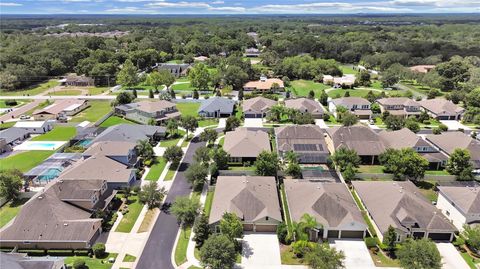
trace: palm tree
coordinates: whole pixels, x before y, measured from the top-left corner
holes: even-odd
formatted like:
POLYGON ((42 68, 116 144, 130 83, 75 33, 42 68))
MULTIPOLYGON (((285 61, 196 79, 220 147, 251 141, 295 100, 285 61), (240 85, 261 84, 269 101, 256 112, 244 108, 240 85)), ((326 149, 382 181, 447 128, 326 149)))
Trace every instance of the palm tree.
POLYGON ((138 141, 136 146, 139 157, 140 156, 145 160, 152 160, 154 157, 155 156, 154 151, 152 146, 148 140, 142 140, 138 141))
POLYGON ((158 189, 158 185, 156 181, 152 181, 148 184, 143 186, 141 191, 139 192, 138 196, 140 200, 143 204, 147 204, 148 208, 152 209, 159 206, 163 200, 163 199, 167 193, 167 192, 163 186, 161 189, 158 189))
POLYGON ((285 111, 285 109, 284 107, 279 105, 275 105, 270 108, 270 119, 273 121, 280 121, 281 118, 285 111))
POLYGON ((167 127, 166 125, 169 134, 172 135, 172 134, 176 134, 179 126, 178 121, 171 119, 167 122, 167 127))

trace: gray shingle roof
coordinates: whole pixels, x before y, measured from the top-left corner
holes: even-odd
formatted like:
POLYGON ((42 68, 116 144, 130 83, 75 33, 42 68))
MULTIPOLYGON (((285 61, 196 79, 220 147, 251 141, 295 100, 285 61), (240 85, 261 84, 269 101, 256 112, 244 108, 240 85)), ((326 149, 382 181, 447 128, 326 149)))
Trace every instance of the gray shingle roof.
POLYGON ((218 111, 221 113, 226 113, 224 114, 233 113, 235 102, 236 101, 227 98, 219 97, 214 97, 202 101, 201 105, 198 111, 199 112, 210 112, 212 113, 218 111))
POLYGON ((320 127, 316 125, 289 125, 275 128, 275 132, 278 151, 284 152, 293 151, 299 156, 301 163, 322 163, 326 162, 329 152, 324 137, 324 133, 320 127), (303 146, 307 144, 309 148, 303 146))
POLYGON ((426 139, 442 150, 448 154, 452 154, 456 148, 467 149, 470 153, 471 161, 473 165, 476 169, 480 168, 480 142, 461 132, 445 132, 439 135, 427 135, 426 139))
POLYGON ((264 113, 270 109, 273 106, 277 104, 277 101, 276 101, 262 97, 258 96, 260 97, 255 97, 250 99, 244 100, 243 103, 242 108, 243 106, 243 111, 249 113, 264 113))
POLYGON ((439 186, 438 188, 441 194, 445 196, 459 208, 466 214, 480 214, 480 187, 454 186, 439 186))
POLYGON ((350 149, 354 149, 358 155, 362 156, 378 155, 385 151, 385 147, 383 143, 380 139, 377 133, 376 133, 370 128, 366 126, 360 125, 354 125, 356 126, 342 127, 335 127, 327 129, 327 132, 333 141, 334 146, 335 150, 343 146, 350 149))
POLYGON ((108 128, 103 132, 95 138, 94 142, 105 141, 125 141, 135 143, 139 141, 148 139, 157 133, 162 134, 166 133, 166 128, 159 126, 142 125, 132 124, 119 124, 108 128))
POLYGON ((344 97, 342 98, 333 99, 332 102, 337 106, 341 106, 350 107, 354 105, 360 106, 359 107, 360 109, 362 105, 370 105, 371 103, 366 99, 359 97, 344 97))
POLYGON ((285 100, 285 106, 288 108, 299 110, 302 112, 306 111, 307 112, 313 114, 323 114, 324 110, 323 106, 318 102, 314 100, 306 98, 300 98, 296 99, 291 99, 285 100))
POLYGON ((438 98, 434 98, 436 99, 431 99, 423 100, 419 101, 419 103, 422 107, 438 116, 447 115, 452 116, 456 115, 465 111, 465 109, 456 105, 451 101, 444 99, 438 98))
POLYGON ((25 129, 21 128, 12 127, 5 130, 0 131, 0 138, 4 138, 7 144, 19 139, 23 139, 29 132, 25 129))

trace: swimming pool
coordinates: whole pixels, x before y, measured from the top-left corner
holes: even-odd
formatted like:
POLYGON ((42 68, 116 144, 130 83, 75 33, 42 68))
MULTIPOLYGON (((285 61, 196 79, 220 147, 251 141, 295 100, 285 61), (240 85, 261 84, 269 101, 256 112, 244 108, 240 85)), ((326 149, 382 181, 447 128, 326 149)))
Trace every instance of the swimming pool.
POLYGON ((21 144, 15 147, 14 150, 56 150, 62 146, 66 143, 68 143, 65 141, 26 141, 21 144))
POLYGON ((91 144, 93 140, 91 139, 85 139, 78 141, 76 144, 76 145, 81 146, 86 148, 87 147, 91 144))
POLYGON ((48 168, 43 174, 38 176, 37 179, 42 182, 44 181, 48 182, 58 177, 58 176, 62 171, 62 169, 58 168, 48 168))

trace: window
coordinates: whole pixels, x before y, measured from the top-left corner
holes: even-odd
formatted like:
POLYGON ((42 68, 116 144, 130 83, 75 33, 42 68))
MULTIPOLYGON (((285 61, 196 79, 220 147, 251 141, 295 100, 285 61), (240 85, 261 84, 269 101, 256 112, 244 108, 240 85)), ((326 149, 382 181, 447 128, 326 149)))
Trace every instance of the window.
POLYGON ((449 216, 450 216, 450 212, 448 211, 446 211, 446 215, 449 216))
POLYGON ((267 215, 265 219, 268 221, 269 219, 269 217, 267 215))

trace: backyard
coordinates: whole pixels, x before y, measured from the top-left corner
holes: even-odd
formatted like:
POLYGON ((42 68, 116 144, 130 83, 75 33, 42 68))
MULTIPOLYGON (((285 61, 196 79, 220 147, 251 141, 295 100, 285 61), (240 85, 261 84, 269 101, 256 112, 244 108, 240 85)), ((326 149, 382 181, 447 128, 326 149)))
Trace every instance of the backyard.
MULTIPOLYGON (((369 92, 373 90, 367 89, 334 89, 327 92, 328 96, 333 98, 344 97, 345 93, 348 91, 351 97, 365 97, 368 93, 369 92)), ((380 93, 380 91, 376 91, 374 90, 372 91, 376 94, 380 93)))
POLYGON ((99 127, 104 127, 104 128, 120 124, 135 124, 135 123, 126 119, 116 116, 110 116, 110 117, 100 124, 99 127))
POLYGON ((76 135, 76 127, 57 126, 52 130, 44 134, 34 137, 30 140, 34 141, 68 141, 76 135))
POLYGON ((1 207, 0 208, 0 228, 1 228, 11 221, 18 213, 20 210, 22 205, 26 203, 29 199, 20 199, 18 200, 12 201, 5 204, 1 207))
POLYGON ((127 213, 123 215, 123 217, 120 222, 115 231, 118 232, 122 232, 127 233, 131 232, 132 229, 143 207, 143 206, 140 202, 138 196, 134 195, 128 197, 128 211, 127 213))
POLYGON ((182 116, 192 116, 196 117, 201 104, 200 102, 178 102, 180 103, 176 103, 177 108, 180 113, 181 111, 182 116))
POLYGON ((0 159, 0 166, 2 170, 13 169, 17 169, 24 173, 29 171, 29 170, 43 162, 47 158, 55 152, 53 151, 27 151, 23 152, 4 158, 0 159))
POLYGON ((74 116, 71 120, 71 122, 82 122, 84 121, 95 122, 97 121, 105 115, 112 110, 112 109, 111 105, 109 101, 89 101, 90 107, 86 109, 74 116))

